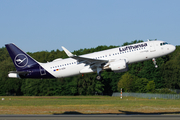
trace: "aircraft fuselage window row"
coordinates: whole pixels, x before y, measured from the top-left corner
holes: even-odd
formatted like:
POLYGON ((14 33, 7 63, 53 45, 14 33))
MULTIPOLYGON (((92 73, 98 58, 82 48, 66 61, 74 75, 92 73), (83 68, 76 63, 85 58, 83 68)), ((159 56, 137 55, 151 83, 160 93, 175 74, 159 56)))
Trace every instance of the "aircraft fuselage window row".
POLYGON ((50 68, 53 69, 51 68, 56 68, 63 67, 67 65, 74 65, 79 62, 71 62, 73 63, 69 63, 60 65, 58 65, 50 68))
MULTIPOLYGON (((140 50, 146 49, 146 47, 142 48, 140 48, 132 50, 122 52, 118 53, 116 53, 112 54, 112 56, 117 55, 124 54, 129 52, 133 52, 137 50, 137 51, 140 50)), ((78 65, 78 62, 71 62, 73 63, 68 63, 56 66, 50 68, 53 69, 54 69, 66 66, 67 65, 75 65, 77 63, 78 65)), ((108 55, 105 55, 106 56, 102 56, 94 58, 94 59, 98 59, 108 57, 108 55)), ((110 53, 109 55, 111 58, 111 54, 110 53)), ((168 44, 168 43, 167 42, 167 44, 168 44)))

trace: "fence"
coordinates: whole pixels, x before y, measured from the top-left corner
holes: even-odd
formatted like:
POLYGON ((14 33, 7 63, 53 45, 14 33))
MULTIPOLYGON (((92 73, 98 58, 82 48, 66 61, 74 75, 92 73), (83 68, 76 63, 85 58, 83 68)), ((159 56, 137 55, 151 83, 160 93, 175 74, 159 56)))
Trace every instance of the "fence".
MULTIPOLYGON (((144 93, 131 93, 123 92, 122 95, 122 97, 130 96, 134 97, 147 98, 154 98, 169 99, 180 99, 180 95, 178 94, 158 94, 144 93)), ((117 93, 113 93, 112 96, 119 96, 120 98, 121 95, 118 91, 117 93)))

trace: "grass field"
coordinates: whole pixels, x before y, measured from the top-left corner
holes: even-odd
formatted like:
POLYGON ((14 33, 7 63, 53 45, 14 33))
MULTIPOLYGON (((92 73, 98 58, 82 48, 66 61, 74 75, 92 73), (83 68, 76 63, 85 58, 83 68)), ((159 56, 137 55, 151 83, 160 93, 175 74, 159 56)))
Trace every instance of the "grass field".
POLYGON ((28 96, 22 96, 18 97, 10 96, 1 96, 0 99, 0 114, 69 114, 67 113, 76 114, 114 114, 112 113, 121 114, 130 114, 143 113, 147 113, 174 114, 180 114, 180 100, 176 100, 152 99, 148 99, 129 97, 125 97, 122 99, 118 98, 120 97, 102 96, 50 96, 52 97, 46 96, 41 97, 35 96, 30 97, 28 96), (1 99, 4 98, 4 100, 1 99))

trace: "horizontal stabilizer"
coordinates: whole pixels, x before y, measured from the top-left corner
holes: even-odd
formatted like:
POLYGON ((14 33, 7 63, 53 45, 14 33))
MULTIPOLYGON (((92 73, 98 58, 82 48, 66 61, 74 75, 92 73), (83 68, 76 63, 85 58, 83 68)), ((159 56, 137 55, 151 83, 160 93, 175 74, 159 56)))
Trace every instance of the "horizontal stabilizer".
POLYGON ((23 71, 11 71, 8 73, 16 73, 20 75, 22 75, 30 73, 31 72, 23 71))
POLYGON ((23 71, 10 71, 8 75, 9 78, 22 78, 19 76, 23 75, 25 75, 31 72, 23 71))

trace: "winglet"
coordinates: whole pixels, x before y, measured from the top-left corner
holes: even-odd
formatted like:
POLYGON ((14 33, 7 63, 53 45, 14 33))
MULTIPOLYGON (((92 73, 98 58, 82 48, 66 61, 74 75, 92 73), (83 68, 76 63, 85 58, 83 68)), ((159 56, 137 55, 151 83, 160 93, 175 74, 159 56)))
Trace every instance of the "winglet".
POLYGON ((69 57, 73 57, 74 55, 64 47, 62 45, 62 48, 69 57))

